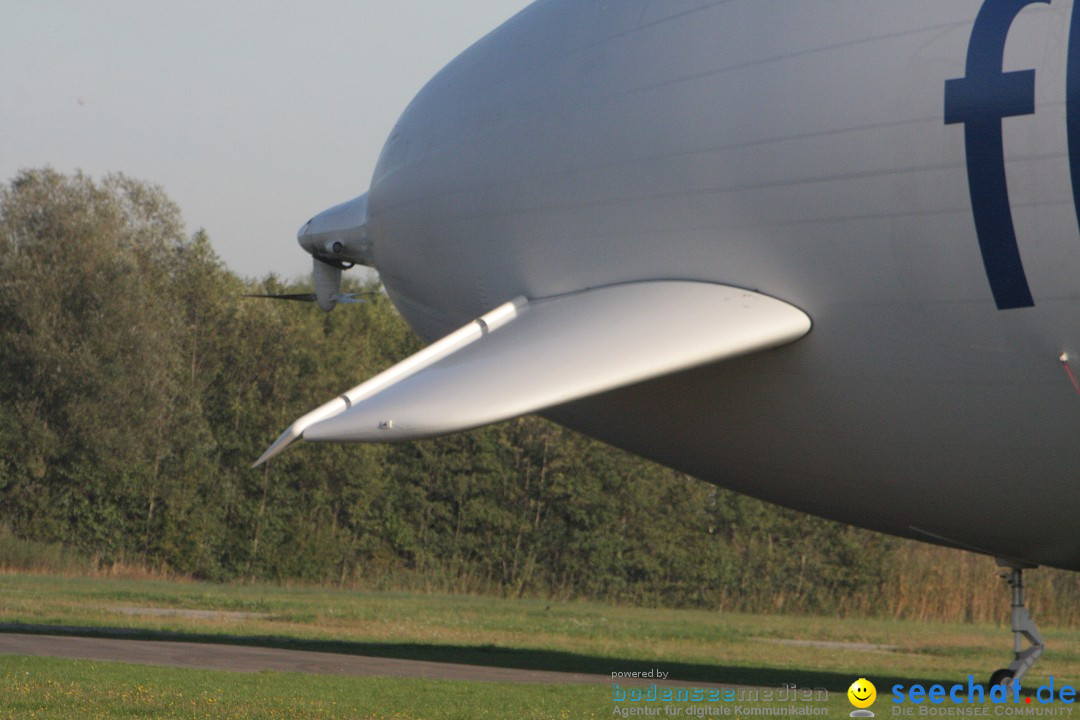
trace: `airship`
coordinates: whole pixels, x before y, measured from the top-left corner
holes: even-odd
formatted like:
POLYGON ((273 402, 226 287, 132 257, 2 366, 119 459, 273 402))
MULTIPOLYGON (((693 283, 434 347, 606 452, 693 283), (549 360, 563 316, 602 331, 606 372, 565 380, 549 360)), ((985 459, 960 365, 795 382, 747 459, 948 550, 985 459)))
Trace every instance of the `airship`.
POLYGON ((263 463, 299 438, 309 442, 398 442, 450 433, 533 413, 688 474, 773 503, 889 534, 996 557, 1011 593, 1015 657, 990 682, 1018 683, 1045 648, 1024 601, 1023 569, 1043 565, 1080 571, 1080 386, 1073 368, 1080 354, 1080 16, 1068 0, 901 0, 884 4, 856 0, 539 0, 465 51, 422 88, 387 139, 366 193, 314 216, 299 230, 298 242, 313 258, 315 294, 324 311, 339 302, 342 271, 356 264, 376 268, 389 298, 428 347, 298 419, 258 461, 263 463))

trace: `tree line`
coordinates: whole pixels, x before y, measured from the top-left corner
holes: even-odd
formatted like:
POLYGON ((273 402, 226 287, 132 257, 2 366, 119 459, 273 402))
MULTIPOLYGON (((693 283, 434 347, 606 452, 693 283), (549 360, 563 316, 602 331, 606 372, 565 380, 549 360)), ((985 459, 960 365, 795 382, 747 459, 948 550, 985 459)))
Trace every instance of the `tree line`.
POLYGON ((829 612, 887 600, 895 560, 910 544, 748 499, 623 453, 537 418, 528 417, 450 437, 389 446, 301 444, 254 471, 250 464, 296 417, 419 349, 419 344, 384 295, 324 315, 313 306, 246 299, 243 293, 303 291, 272 276, 256 283, 236 277, 216 256, 205 232, 187 233, 177 206, 158 187, 117 174, 99 180, 37 168, 21 172, 0 189, 0 525, 19 538, 68 547, 106 564, 118 558, 209 580, 256 579, 328 582, 689 606, 829 612))

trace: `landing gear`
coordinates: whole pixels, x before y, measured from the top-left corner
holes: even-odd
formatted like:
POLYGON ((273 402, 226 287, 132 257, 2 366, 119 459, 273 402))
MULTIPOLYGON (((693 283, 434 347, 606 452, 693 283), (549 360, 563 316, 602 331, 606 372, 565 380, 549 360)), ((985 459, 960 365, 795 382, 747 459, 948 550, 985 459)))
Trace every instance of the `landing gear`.
POLYGON ((998 559, 998 565, 1006 569, 1000 575, 1011 587, 1011 622, 1014 639, 1014 659, 1007 668, 997 670, 992 674, 989 682, 990 686, 1017 683, 1032 667, 1045 649, 1045 643, 1025 605, 1025 595, 1022 575, 1024 567, 998 559), (1024 646, 1025 639, 1029 645, 1025 650, 1024 646))

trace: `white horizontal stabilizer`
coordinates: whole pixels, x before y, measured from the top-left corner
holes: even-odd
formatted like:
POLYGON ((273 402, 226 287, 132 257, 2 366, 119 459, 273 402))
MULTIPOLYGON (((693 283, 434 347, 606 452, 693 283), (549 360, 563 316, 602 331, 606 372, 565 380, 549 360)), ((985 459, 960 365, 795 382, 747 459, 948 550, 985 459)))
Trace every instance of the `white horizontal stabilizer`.
POLYGON ((716 284, 685 281, 657 281, 618 285, 532 301, 518 299, 499 308, 301 419, 260 459, 260 463, 300 436, 311 441, 365 442, 398 441, 435 436, 489 424, 689 368, 782 345, 804 336, 812 326, 806 314, 787 303, 750 291, 716 284))

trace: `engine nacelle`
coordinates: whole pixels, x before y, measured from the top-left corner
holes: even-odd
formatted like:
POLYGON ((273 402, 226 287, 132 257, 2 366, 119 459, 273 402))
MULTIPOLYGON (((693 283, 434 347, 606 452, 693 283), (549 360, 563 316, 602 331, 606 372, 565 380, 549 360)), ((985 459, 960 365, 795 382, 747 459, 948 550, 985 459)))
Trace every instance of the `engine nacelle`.
POLYGON ((330 208, 314 216, 298 231, 297 238, 302 248, 318 260, 341 269, 356 264, 373 267, 373 244, 367 230, 367 193, 356 198, 330 208))
POLYGON ((338 265, 331 265, 316 257, 313 260, 313 282, 317 301, 321 309, 328 312, 335 307, 340 297, 340 291, 342 267, 338 265))

